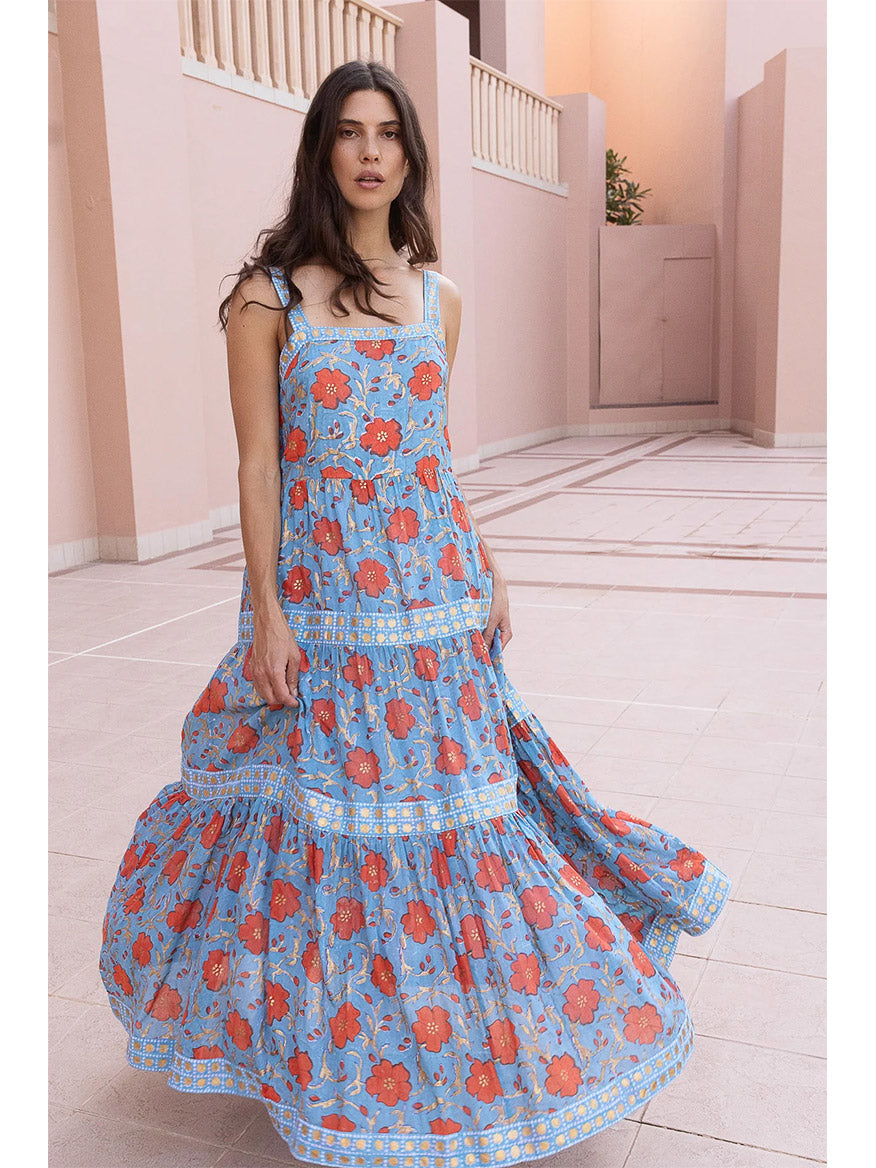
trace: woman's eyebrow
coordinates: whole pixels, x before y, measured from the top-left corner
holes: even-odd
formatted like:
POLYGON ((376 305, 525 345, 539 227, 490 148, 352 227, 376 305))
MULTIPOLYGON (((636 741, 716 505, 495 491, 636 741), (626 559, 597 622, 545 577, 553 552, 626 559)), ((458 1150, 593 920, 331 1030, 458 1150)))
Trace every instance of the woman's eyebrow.
MULTIPOLYGON (((344 118, 338 119, 338 124, 349 124, 358 126, 362 126, 364 123, 356 119, 344 118)), ((396 125, 400 125, 399 119, 390 119, 377 123, 381 126, 396 125)))

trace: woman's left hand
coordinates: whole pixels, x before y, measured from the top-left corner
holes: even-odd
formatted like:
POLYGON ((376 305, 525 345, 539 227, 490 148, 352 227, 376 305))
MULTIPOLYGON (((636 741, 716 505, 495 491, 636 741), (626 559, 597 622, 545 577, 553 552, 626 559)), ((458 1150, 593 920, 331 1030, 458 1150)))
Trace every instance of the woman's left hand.
POLYGON ((493 581, 492 600, 484 635, 488 646, 492 645, 494 631, 498 627, 500 631, 501 641, 503 650, 512 637, 509 600, 505 580, 499 572, 493 569, 493 581))

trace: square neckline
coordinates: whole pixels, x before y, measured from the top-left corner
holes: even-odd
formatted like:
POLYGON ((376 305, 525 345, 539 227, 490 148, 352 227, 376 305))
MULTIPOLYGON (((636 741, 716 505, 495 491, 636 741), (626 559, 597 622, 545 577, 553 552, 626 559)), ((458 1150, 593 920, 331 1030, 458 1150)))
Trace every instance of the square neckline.
POLYGON ((295 313, 309 336, 358 336, 367 338, 389 333, 402 336, 411 335, 421 335, 425 332, 435 332, 443 346, 444 338, 440 323, 440 309, 432 304, 434 286, 432 280, 432 270, 424 267, 422 271, 422 292, 423 318, 417 322, 394 324, 384 323, 362 326, 316 325, 311 322, 299 305, 289 306, 289 293, 283 274, 277 269, 271 268, 272 279, 282 302, 287 308, 287 315, 291 318, 295 313))

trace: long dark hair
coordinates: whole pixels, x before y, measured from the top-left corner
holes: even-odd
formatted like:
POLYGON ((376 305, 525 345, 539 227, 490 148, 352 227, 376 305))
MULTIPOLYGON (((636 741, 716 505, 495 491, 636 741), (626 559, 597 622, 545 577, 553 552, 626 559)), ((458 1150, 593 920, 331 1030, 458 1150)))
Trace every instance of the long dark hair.
POLYGON ((332 173, 330 158, 343 102, 350 93, 360 90, 380 90, 394 102, 401 125, 402 143, 409 167, 402 189, 389 208, 389 236, 396 252, 407 246, 411 265, 436 262, 437 256, 430 220, 425 208, 426 188, 433 182, 426 144, 415 108, 403 82, 383 63, 358 59, 340 65, 326 76, 311 100, 304 122, 296 157, 290 199, 284 215, 274 227, 263 229, 258 235, 251 259, 245 262, 236 275, 235 285, 219 307, 219 322, 223 332, 226 328, 231 300, 240 283, 255 272, 274 267, 282 270, 290 293, 290 307, 299 303, 303 295, 290 278, 295 266, 309 260, 323 260, 343 276, 331 294, 330 307, 341 315, 350 315, 339 296, 342 290, 353 288, 353 300, 358 310, 396 325, 395 318, 372 308, 371 297, 384 282, 377 280, 347 239, 349 208, 332 173), (364 289, 364 305, 358 295, 364 289))

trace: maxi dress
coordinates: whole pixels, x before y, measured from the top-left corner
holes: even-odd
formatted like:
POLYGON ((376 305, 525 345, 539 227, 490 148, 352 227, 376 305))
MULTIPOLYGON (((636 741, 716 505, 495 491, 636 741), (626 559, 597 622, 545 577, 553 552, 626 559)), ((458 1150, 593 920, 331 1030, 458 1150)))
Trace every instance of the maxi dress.
MULTIPOLYGON (((703 855, 661 827, 599 802, 504 674, 500 633, 485 643, 493 577, 452 468, 447 426, 446 359, 436 274, 425 268, 423 323, 361 327, 312 326, 298 306, 287 309, 292 331, 279 363, 279 419, 282 455, 282 527, 277 572, 278 597, 301 650, 298 709, 265 703, 254 688, 250 663, 254 613, 244 570, 237 642, 218 665, 183 723, 181 772, 140 815, 109 897, 99 966, 112 1007, 129 1034, 127 1057, 133 1066, 163 1072, 179 1091, 260 1097, 294 1157, 324 1165, 463 1168, 535 1160, 603 1131, 673 1081, 692 1051, 692 1025, 683 996, 668 971, 681 932, 701 934, 714 922, 729 893, 729 879, 703 855)), ((281 271, 271 270, 282 305, 290 303, 281 271)))

